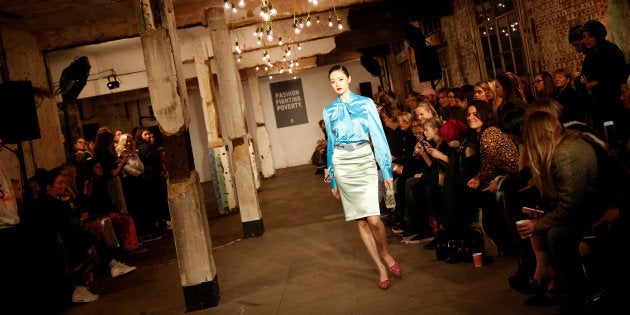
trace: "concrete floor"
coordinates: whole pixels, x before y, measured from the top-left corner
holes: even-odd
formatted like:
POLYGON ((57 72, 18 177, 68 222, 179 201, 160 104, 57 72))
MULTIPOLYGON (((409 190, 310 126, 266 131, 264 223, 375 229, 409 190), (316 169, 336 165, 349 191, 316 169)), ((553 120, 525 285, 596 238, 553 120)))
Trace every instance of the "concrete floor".
MULTIPOLYGON (((212 238, 213 253, 219 279, 220 299, 218 306, 189 313, 194 315, 213 314, 473 314, 555 314, 558 307, 532 307, 522 304, 529 296, 510 289, 506 279, 516 271, 516 258, 512 256, 495 256, 492 264, 477 268, 471 263, 448 264, 436 260, 435 252, 421 248, 429 240, 417 245, 402 245, 397 236, 388 231, 390 250, 402 267, 403 278, 390 277, 393 285, 386 291, 377 288, 378 274, 361 242, 354 222, 345 222, 340 203, 331 196, 328 184, 323 182, 321 175, 314 175, 314 168, 309 165, 278 170, 274 178, 263 180, 258 196, 266 232, 262 237, 243 239, 240 215, 216 216, 216 204, 207 184, 203 184, 212 238)), ((172 234, 168 233, 163 239, 146 245, 148 252, 129 257, 128 263, 139 267, 135 272, 116 279, 99 276, 92 287, 92 292, 100 294, 100 299, 92 303, 75 305, 65 311, 64 315, 93 314, 184 314, 185 307, 172 234)))

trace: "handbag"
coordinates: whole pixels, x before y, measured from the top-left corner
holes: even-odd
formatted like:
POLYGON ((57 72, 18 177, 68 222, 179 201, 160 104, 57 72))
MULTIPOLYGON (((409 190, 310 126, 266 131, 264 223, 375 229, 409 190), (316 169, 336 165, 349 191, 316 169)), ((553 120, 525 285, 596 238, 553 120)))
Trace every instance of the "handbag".
POLYGON ((109 215, 110 219, 116 224, 120 231, 121 236, 124 247, 127 251, 132 251, 138 248, 139 244, 136 230, 134 221, 132 217, 128 214, 117 213, 112 211, 109 215))

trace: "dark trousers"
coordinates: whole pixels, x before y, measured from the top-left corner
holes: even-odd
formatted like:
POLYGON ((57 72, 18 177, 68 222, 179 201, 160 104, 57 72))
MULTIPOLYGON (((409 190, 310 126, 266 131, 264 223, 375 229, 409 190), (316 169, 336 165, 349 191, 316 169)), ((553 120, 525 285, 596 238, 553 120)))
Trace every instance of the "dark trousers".
POLYGON ((2 250, 2 257, 0 260, 0 270, 2 270, 2 286, 6 289, 3 298, 2 309, 7 310, 7 314, 16 314, 24 311, 25 303, 27 281, 23 278, 27 272, 24 268, 25 264, 25 257, 20 240, 17 227, 6 228, 0 229, 0 247, 2 250))

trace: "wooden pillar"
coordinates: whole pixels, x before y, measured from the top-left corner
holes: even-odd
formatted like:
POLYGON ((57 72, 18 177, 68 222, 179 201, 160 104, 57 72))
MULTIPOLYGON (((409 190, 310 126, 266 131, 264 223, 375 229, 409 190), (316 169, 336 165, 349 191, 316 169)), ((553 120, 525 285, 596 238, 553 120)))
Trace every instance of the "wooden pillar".
POLYGON ((222 137, 215 93, 214 88, 215 84, 211 69, 210 61, 202 48, 201 43, 197 42, 193 46, 193 51, 194 59, 204 115, 204 119, 207 135, 208 153, 208 157, 211 168, 212 182, 219 213, 224 215, 236 212, 237 202, 237 195, 235 190, 231 166, 229 161, 226 142, 222 137))
POLYGON ((223 12, 223 8, 208 8, 206 13, 213 51, 217 66, 218 82, 221 98, 219 109, 221 121, 226 127, 228 139, 232 142, 233 151, 231 156, 242 223, 245 238, 264 235, 264 228, 258 200, 250 150, 251 140, 247 133, 246 128, 244 108, 244 99, 239 75, 235 60, 231 50, 232 45, 223 12))
POLYGON ((256 123, 256 147, 258 155, 258 160, 260 161, 262 174, 264 178, 268 178, 274 175, 275 171, 270 143, 269 136, 265 123, 261 102, 259 86, 259 82, 256 70, 252 68, 247 70, 248 81, 248 85, 252 101, 252 105, 256 123))
POLYGON ((172 0, 140 0, 141 18, 141 29, 140 34, 147 73, 150 99, 163 136, 169 174, 168 189, 168 201, 172 222, 180 275, 187 312, 217 306, 220 298, 216 268, 212 254, 209 228, 204 201, 198 175, 194 169, 190 139, 188 133, 189 115, 188 100, 181 60, 180 47, 177 37, 172 0))

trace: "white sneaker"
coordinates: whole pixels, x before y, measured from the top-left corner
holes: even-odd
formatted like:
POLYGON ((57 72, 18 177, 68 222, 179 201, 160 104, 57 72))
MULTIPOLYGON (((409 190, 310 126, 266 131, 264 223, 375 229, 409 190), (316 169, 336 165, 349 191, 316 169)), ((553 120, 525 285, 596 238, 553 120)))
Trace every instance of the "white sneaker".
POLYGON ((75 288, 72 295, 72 302, 79 303, 87 303, 92 302, 98 299, 100 295, 91 293, 87 287, 83 286, 75 286, 75 288))
POLYGON ((109 264, 112 278, 120 276, 131 272, 137 269, 135 266, 129 266, 114 259, 111 260, 109 264))

